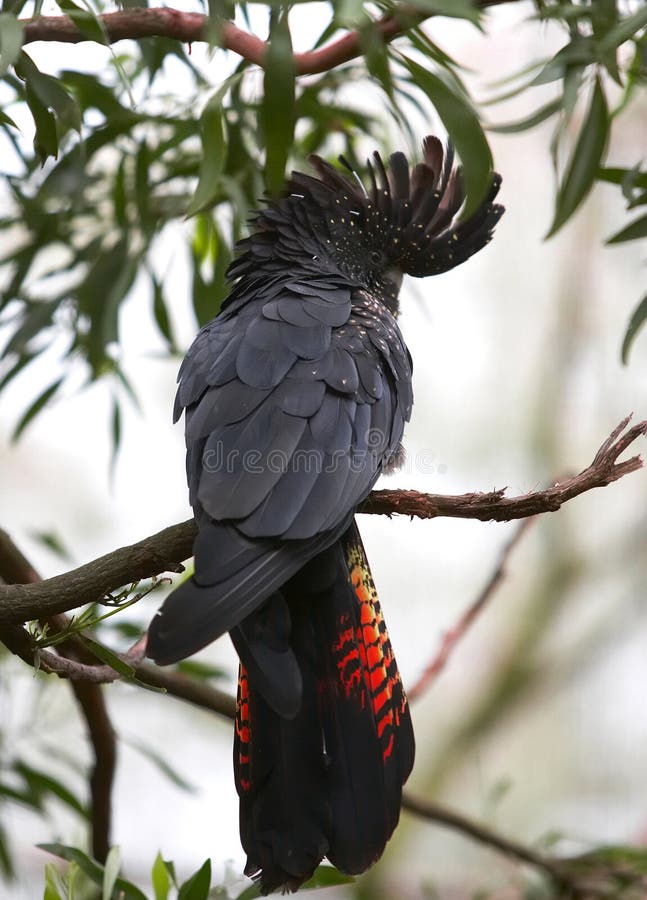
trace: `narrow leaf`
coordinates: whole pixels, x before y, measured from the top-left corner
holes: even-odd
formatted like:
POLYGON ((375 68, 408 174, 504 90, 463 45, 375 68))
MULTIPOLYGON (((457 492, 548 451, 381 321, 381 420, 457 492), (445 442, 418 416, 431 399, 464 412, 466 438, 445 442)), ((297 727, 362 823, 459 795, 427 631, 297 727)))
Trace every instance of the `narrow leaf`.
POLYGON ((51 156, 56 158, 58 154, 58 137, 55 118, 51 111, 42 103, 28 83, 26 90, 26 101, 34 120, 35 127, 34 148, 43 164, 51 156))
POLYGON ((163 287, 161 283, 151 273, 151 280, 153 288, 153 309, 155 320, 160 331, 167 342, 170 351, 175 352, 177 348, 171 325, 167 306, 164 298, 163 287))
POLYGON ((599 43, 600 56, 625 42, 633 38, 638 31, 647 25, 647 8, 644 7, 635 13, 623 19, 614 27, 609 30, 599 43))
POLYGON ((295 111, 295 84, 296 74, 287 11, 272 11, 269 42, 265 58, 264 95, 261 110, 261 118, 266 148, 265 181, 267 192, 276 196, 282 187, 287 159, 293 143, 296 118, 295 111))
POLYGON ((120 851, 119 846, 113 846, 109 851, 105 864, 102 892, 102 900, 111 900, 116 882, 118 877, 121 864, 120 851))
POLYGON ((600 79, 596 77, 588 111, 581 126, 577 141, 566 169, 564 177, 557 194, 554 220, 546 237, 549 238, 559 230, 576 210, 588 194, 594 182, 606 149, 609 130, 609 116, 606 100, 600 79))
POLYGON ((490 148, 475 111, 464 96, 451 88, 437 75, 425 69, 410 59, 403 57, 404 63, 411 74, 415 84, 426 93, 437 112, 455 145, 464 167, 464 178, 466 193, 466 201, 462 218, 468 218, 480 205, 490 185, 493 162, 490 148))
POLYGON ((129 739, 126 743, 144 756, 154 765, 174 784, 181 789, 189 793, 193 793, 197 790, 196 786, 183 777, 176 769, 172 767, 166 759, 151 746, 137 740, 129 739))
POLYGON ((106 45, 108 44, 107 36, 104 28, 101 22, 89 8, 83 8, 79 6, 71 0, 56 0, 57 4, 62 11, 68 15, 85 38, 91 41, 106 45))
POLYGON ((89 651, 104 663, 112 668, 121 675, 127 678, 132 678, 135 673, 135 669, 119 657, 112 651, 103 645, 83 635, 83 641, 89 651))
POLYGON ((54 795, 67 806, 87 819, 88 811, 78 798, 64 785, 53 777, 30 766, 20 760, 13 766, 16 772, 29 786, 34 792, 38 798, 48 795, 54 795))
POLYGON ((60 80, 41 72, 30 57, 22 50, 15 66, 16 73, 23 79, 45 107, 53 109, 60 126, 60 135, 65 134, 70 128, 80 132, 81 128, 81 112, 77 102, 66 89, 60 80))
POLYGON ((208 858, 198 871, 180 887, 177 900, 208 900, 211 880, 211 862, 208 858))
MULTIPOLYGON (((37 846, 41 849, 78 866, 91 880, 97 887, 102 888, 104 877, 104 867, 91 857, 79 849, 58 843, 37 844, 37 846)), ((148 900, 142 891, 130 882, 118 877, 114 885, 113 896, 114 900, 148 900)))
POLYGON ((487 126, 487 130, 492 132, 506 134, 516 133, 531 129, 561 110, 562 104, 561 99, 557 99, 545 105, 529 116, 516 122, 497 125, 487 126))
POLYGON ((459 18, 467 20, 481 29, 481 24, 482 10, 478 8, 472 0, 412 0, 407 5, 414 9, 418 9, 431 15, 459 18))
POLYGON ((0 124, 4 125, 8 125, 18 130, 18 127, 11 117, 6 113, 2 110, 0 110, 0 124))
POLYGON ((160 852, 158 852, 152 868, 151 877, 155 896, 155 900, 167 900, 171 885, 169 874, 160 852))
POLYGON ((647 214, 636 219, 623 229, 607 239, 606 244, 614 244, 637 239, 647 237, 647 214))
POLYGON ((623 341, 621 351, 621 359, 625 366, 628 362, 629 353, 635 338, 639 330, 647 318, 647 293, 639 303, 631 315, 623 341))
POLYGON ((186 213, 187 218, 213 204, 219 188, 219 179, 224 166, 226 146, 223 122, 222 94, 219 90, 208 102, 201 116, 200 124, 202 147, 202 155, 198 185, 186 213))
POLYGON ((23 29, 16 16, 8 12, 0 13, 0 76, 5 75, 10 67, 12 66, 18 57, 23 41, 23 29))
POLYGON ((32 421, 44 408, 56 393, 65 378, 60 377, 41 393, 25 412, 20 419, 13 432, 11 438, 14 442, 18 440, 26 428, 32 421))

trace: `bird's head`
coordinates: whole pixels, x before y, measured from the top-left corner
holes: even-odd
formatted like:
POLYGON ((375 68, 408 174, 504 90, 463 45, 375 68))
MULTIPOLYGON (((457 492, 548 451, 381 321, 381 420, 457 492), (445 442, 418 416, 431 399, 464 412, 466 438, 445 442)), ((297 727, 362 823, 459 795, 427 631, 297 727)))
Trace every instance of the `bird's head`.
MULTIPOLYGON (((446 150, 438 138, 429 135, 423 142, 422 160, 411 168, 403 152, 393 152, 386 167, 377 151, 367 163, 367 184, 341 159, 347 171, 343 172, 316 155, 309 157, 316 176, 293 172, 281 199, 270 203, 255 219, 255 233, 243 243, 247 256, 300 261, 308 268, 339 273, 357 285, 368 289, 390 307, 395 309, 403 274, 421 277, 443 273, 461 263, 488 243, 504 208, 493 202, 501 183, 500 176, 494 173, 488 193, 480 206, 468 219, 457 221, 465 197, 461 169, 454 168, 451 144, 446 150)), ((234 278, 245 267, 232 265, 234 278)))

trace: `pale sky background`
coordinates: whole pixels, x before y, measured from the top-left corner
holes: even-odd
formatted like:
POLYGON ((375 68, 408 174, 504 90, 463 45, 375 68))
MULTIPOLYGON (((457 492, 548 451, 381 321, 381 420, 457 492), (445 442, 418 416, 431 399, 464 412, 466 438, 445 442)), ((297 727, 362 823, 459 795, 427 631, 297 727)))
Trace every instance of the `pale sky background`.
MULTIPOLYGON (((561 513, 544 517, 511 560, 507 580, 427 697, 413 708, 419 751, 410 787, 488 822, 520 840, 533 841, 553 830, 566 835, 569 849, 587 849, 594 843, 646 840, 647 674, 644 553, 647 477, 643 472, 570 503, 561 513), (550 603, 558 605, 550 631, 531 661, 550 678, 440 778, 440 750, 452 757, 451 740, 514 642, 519 626, 550 603), (609 635, 581 666, 574 663, 578 641, 599 631, 609 635), (553 566, 565 556, 575 571, 551 582, 553 566), (509 786, 493 813, 493 798, 504 781, 509 786)), ((415 414, 406 434, 409 465, 382 485, 449 494, 507 486, 512 494, 533 490, 554 475, 588 466, 601 442, 626 414, 647 415, 647 333, 638 338, 627 369, 619 364, 619 346, 629 314, 644 291, 644 244, 603 248, 600 241, 627 222, 619 189, 600 186, 556 240, 542 241, 551 221, 553 194, 548 125, 517 137, 491 136, 497 170, 503 174, 502 201, 507 209, 491 245, 465 265, 439 278, 404 282, 401 325, 414 359, 415 414)), ((0 521, 45 576, 67 568, 33 539, 33 531, 57 531, 79 564, 188 517, 182 428, 170 419, 177 361, 163 359, 146 292, 135 289, 123 312, 124 362, 142 401, 144 417, 128 408, 114 484, 109 483, 108 391, 101 385, 66 398, 40 416, 15 447, 8 437, 27 400, 50 379, 34 366, 3 396, 0 423, 0 521)), ((168 699, 118 684, 106 692, 116 730, 123 738, 115 797, 114 841, 123 847, 128 874, 145 882, 158 848, 186 875, 210 855, 218 872, 243 870, 231 762, 231 724, 168 699), (126 743, 132 738, 154 746, 197 786, 193 794, 181 793, 126 743)), ((414 682, 441 639, 485 582, 511 526, 441 519, 429 522, 361 516, 360 524, 405 684, 414 682)), ((398 897, 421 897, 421 884, 434 882, 443 899, 468 897, 468 888, 502 885, 513 871, 510 864, 470 843, 406 816, 378 877, 395 879, 398 897)), ((476 97, 485 97, 488 83, 558 49, 562 35, 523 21, 527 6, 491 10, 487 38, 463 24, 439 19, 426 27, 442 47, 475 71, 476 97)), ((0 711, 14 748, 33 747, 33 738, 89 758, 84 734, 65 690, 40 689, 18 662, 6 666, 13 688, 0 690, 0 711)), ((12 813, 23 887, 11 896, 32 898, 41 883, 45 856, 32 845, 56 836, 70 844, 84 840, 79 825, 53 805, 48 827, 24 812, 12 813)), ((188 227, 180 224, 168 231, 156 250, 180 342, 187 347, 194 333, 185 252, 177 236, 188 227)), ((100 67, 106 52, 95 46, 31 45, 30 52, 43 69, 100 67)), ((619 122, 608 159, 615 165, 633 165, 647 152, 647 115, 619 122)), ((306 49, 322 27, 315 6, 293 10, 296 49, 306 49)), ((545 103, 550 88, 492 110, 492 121, 510 121, 545 103)), ((209 61, 203 46, 193 45, 192 56, 216 86, 231 68, 221 52, 209 61)), ((232 688, 236 661, 226 639, 203 653, 229 668, 232 688)), ((421 137, 439 127, 433 119, 415 124, 421 137)), ((376 98, 350 90, 349 99, 363 106, 376 98)), ((179 90, 181 74, 172 67, 173 89, 179 90)), ((160 600, 148 599, 151 616, 160 600)))

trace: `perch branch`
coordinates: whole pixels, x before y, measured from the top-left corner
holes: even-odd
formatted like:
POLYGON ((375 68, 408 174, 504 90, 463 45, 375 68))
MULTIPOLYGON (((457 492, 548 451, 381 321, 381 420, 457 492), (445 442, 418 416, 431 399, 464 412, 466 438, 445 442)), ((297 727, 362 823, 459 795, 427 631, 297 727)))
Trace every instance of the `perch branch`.
POLYGON ((488 603, 505 576, 507 563, 510 555, 534 520, 534 516, 521 521, 501 551, 497 564, 487 582, 474 601, 465 611, 454 626, 445 634, 435 655, 423 671, 418 680, 407 692, 410 702, 419 699, 428 689, 446 665, 451 654, 488 603))
POLYGON ((428 821, 443 825, 496 850, 509 857, 543 871, 560 884, 570 881, 567 877, 561 862, 538 853, 527 846, 511 840, 489 828, 463 815, 436 803, 429 802, 407 791, 403 796, 403 808, 428 821))
MULTIPOLYGON (((0 586, 0 627, 38 618, 45 618, 93 602, 99 602, 111 591, 133 582, 165 572, 182 571, 181 562, 191 555, 196 529, 194 521, 190 520, 166 529, 133 545, 120 548, 76 569, 35 584, 0 586)), ((400 514, 427 519, 441 516, 500 521, 519 519, 559 509, 564 503, 589 490, 607 485, 642 467, 643 461, 639 455, 618 463, 618 458, 630 445, 647 432, 647 420, 627 429, 630 418, 626 418, 612 433, 599 450, 591 464, 579 474, 555 484, 549 488, 514 497, 506 497, 504 490, 451 496, 427 494, 411 491, 374 491, 359 507, 358 512, 385 515, 400 514)))
MULTIPOLYGON (((112 43, 125 39, 139 39, 158 36, 189 43, 205 41, 213 34, 218 45, 232 51, 256 65, 263 66, 267 42, 254 35, 239 28, 228 20, 212 21, 205 15, 168 8, 134 9, 104 14, 100 18, 107 41, 112 43)), ((297 75, 317 74, 334 68, 362 54, 361 37, 358 31, 351 31, 324 47, 294 55, 297 75)), ((67 16, 42 16, 23 20, 24 44, 36 41, 77 43, 88 39, 67 16)), ((376 32, 386 44, 432 15, 417 8, 414 4, 403 3, 383 16, 373 24, 376 32)), ((477 5, 481 8, 519 1, 515 0, 479 0, 477 5)))

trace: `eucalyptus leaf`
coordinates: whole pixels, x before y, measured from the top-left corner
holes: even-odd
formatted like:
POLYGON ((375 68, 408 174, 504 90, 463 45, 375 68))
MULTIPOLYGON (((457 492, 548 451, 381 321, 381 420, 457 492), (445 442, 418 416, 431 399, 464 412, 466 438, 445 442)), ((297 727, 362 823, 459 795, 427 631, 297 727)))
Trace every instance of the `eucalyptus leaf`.
POLYGON ((634 341, 639 331, 647 319, 647 293, 642 299, 634 310, 630 318, 622 344, 621 351, 621 359, 625 366, 628 362, 629 354, 634 341))
POLYGON ((287 160, 293 141, 296 120, 295 107, 296 85, 296 73, 287 10, 272 11, 269 42, 265 57, 264 70, 264 93, 261 108, 261 119, 266 149, 265 174, 266 189, 270 195, 277 195, 282 188, 287 160))
POLYGON ((546 238, 552 237, 568 220, 588 194, 595 180, 607 147, 609 128, 609 115, 605 95, 599 76, 596 77, 587 112, 582 122, 578 137, 557 193, 554 219, 546 238))
POLYGON ((454 144, 464 167, 464 180, 466 192, 466 201, 462 218, 468 218, 480 205, 490 187, 493 167, 492 154, 476 113, 467 99, 460 93, 454 90, 439 76, 425 69, 413 60, 403 57, 404 64, 409 71, 415 84, 425 92, 438 113, 454 144))
MULTIPOLYGON (((102 888, 104 879, 104 867, 82 850, 59 843, 45 843, 37 845, 39 848, 71 863, 75 863, 90 879, 98 888, 102 888)), ((117 878, 111 900, 148 900, 142 891, 134 885, 122 878, 117 878)))
MULTIPOLYGON (((23 42, 23 29, 16 16, 9 12, 2 12, 0 15, 0 76, 5 75, 18 58, 23 42)), ((10 119, 9 124, 13 124, 10 119)))
POLYGON ((208 858, 196 873, 180 886, 177 900, 208 900, 211 881, 211 862, 208 858))
POLYGON ((609 245, 634 240, 647 237, 647 213, 642 216, 634 220, 628 225, 615 234, 605 242, 609 245))
POLYGON ((559 98, 550 102, 523 119, 510 123, 487 126, 487 130, 492 132, 504 134, 512 134, 528 130, 540 124, 558 112, 562 107, 562 102, 559 98))
POLYGON ((92 11, 90 7, 84 8, 79 6, 71 0, 55 0, 62 12, 69 16, 82 34, 88 40, 105 45, 109 43, 105 29, 101 21, 92 11))

